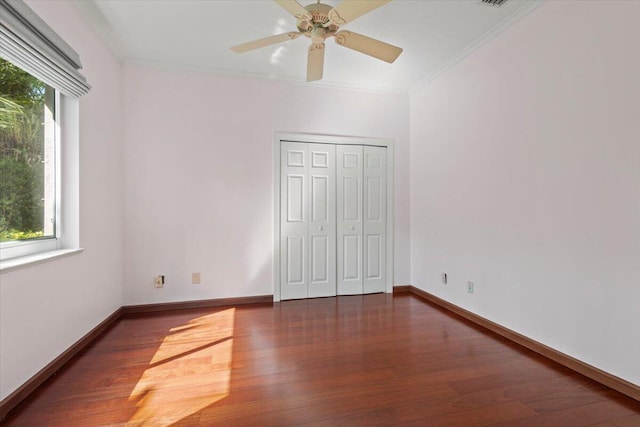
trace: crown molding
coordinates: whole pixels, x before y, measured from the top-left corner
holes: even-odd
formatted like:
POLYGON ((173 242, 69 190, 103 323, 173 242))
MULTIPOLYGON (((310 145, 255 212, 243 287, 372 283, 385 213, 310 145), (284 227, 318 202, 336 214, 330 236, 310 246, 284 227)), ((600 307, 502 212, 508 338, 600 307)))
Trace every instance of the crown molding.
POLYGON ((122 63, 129 65, 146 67, 169 71, 180 72, 189 72, 202 73, 224 77, 248 78, 251 79, 284 83, 300 86, 347 90, 377 94, 408 95, 409 91, 405 88, 387 88, 353 84, 349 84, 322 80, 309 83, 303 80, 290 77, 276 76, 266 76, 262 74, 234 71, 212 67, 199 66, 182 64, 142 60, 131 58, 123 58, 122 63))
POLYGON ((515 23, 539 7, 539 6, 547 0, 522 0, 528 4, 518 9, 494 26, 480 37, 474 40, 462 50, 447 61, 435 70, 423 78, 418 82, 409 88, 409 93, 412 94, 423 88, 435 79, 475 51, 510 27, 515 23))
POLYGON ((73 2, 76 9, 97 33, 101 40, 105 43, 107 47, 120 62, 123 62, 128 55, 125 47, 122 43, 117 33, 109 24, 103 14, 93 1, 89 0, 77 1, 73 2))

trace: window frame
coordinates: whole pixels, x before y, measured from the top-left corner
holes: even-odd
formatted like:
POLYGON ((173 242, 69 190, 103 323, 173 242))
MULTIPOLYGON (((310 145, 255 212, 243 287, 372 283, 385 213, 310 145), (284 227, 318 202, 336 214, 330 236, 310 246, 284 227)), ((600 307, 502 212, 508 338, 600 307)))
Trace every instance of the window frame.
MULTIPOLYGON (((61 128, 60 124, 62 116, 62 96, 59 90, 52 86, 54 93, 54 104, 53 108, 54 112, 53 125, 54 138, 53 145, 54 190, 54 232, 53 236, 45 236, 37 238, 0 242, 0 262, 28 256, 40 253, 54 251, 61 249, 61 238, 62 234, 61 225, 61 208, 62 203, 61 168, 60 155, 62 147, 61 140, 61 128)), ((17 67, 24 71, 22 68, 14 64, 17 67)))
MULTIPOLYGON (((15 250, 25 252, 14 257, 4 259, 0 259, 0 274, 23 268, 62 257, 81 253, 85 250, 80 247, 79 228, 79 134, 79 99, 59 93, 59 106, 60 116, 58 122, 58 152, 56 157, 58 163, 56 189, 59 198, 56 207, 57 220, 57 239, 47 239, 43 242, 31 241, 26 241, 27 245, 21 245, 21 249, 15 250), (39 248, 26 248, 31 244, 35 244, 39 248)), ((0 248, 0 252, 6 251, 0 248)))

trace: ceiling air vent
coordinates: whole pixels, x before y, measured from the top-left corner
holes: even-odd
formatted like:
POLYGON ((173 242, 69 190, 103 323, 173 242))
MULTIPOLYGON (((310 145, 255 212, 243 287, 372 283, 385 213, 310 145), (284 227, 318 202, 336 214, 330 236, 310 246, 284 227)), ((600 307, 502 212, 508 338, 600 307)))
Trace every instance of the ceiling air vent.
POLYGON ((481 3, 486 4, 492 6, 500 6, 504 4, 507 0, 480 0, 481 3))

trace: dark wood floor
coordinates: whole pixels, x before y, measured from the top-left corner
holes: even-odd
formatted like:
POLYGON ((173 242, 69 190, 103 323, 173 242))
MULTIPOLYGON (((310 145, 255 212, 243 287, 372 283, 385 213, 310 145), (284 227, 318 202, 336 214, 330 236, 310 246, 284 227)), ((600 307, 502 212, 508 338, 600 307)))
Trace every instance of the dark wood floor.
POLYGON ((530 426, 640 426, 640 403, 626 397, 413 296, 374 295, 291 301, 271 305, 180 311, 122 319, 8 416, 6 426, 67 426, 128 425, 132 426, 187 425, 299 426, 303 425, 530 426))

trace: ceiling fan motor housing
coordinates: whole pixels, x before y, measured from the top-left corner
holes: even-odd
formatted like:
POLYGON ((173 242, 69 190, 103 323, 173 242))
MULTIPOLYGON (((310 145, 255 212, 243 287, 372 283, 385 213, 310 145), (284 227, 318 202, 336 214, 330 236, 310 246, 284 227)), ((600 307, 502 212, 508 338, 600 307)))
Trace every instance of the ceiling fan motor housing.
POLYGON ((329 12, 333 9, 332 6, 320 3, 316 3, 306 6, 305 9, 311 14, 312 18, 311 21, 298 20, 297 27, 300 32, 314 40, 314 44, 318 43, 313 38, 319 36, 319 32, 316 32, 317 29, 322 29, 323 31, 322 43, 325 38, 333 35, 338 31, 339 27, 330 21, 329 16, 329 12))

